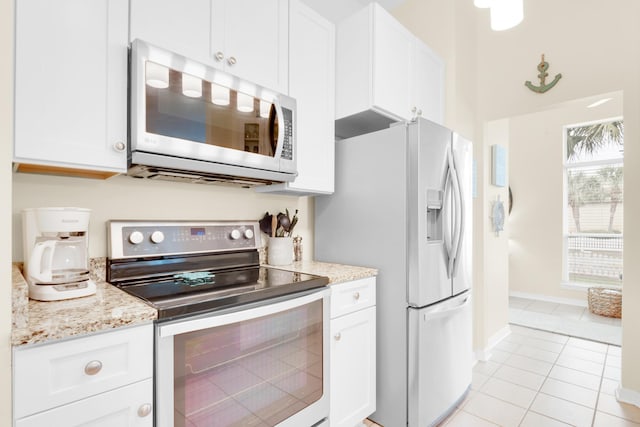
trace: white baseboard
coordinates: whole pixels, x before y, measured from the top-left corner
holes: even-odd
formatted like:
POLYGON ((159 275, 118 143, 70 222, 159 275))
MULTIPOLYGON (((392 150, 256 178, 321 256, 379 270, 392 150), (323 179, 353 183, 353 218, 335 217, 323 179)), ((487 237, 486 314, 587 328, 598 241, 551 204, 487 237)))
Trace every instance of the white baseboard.
POLYGON ((487 346, 482 349, 476 350, 474 354, 476 361, 481 361, 485 362, 491 359, 491 353, 492 349, 506 337, 511 333, 510 325, 508 324, 501 329, 490 337, 488 341, 487 346))
POLYGON ((626 389, 620 385, 616 390, 616 396, 617 400, 621 402, 631 404, 640 407, 640 392, 634 390, 626 389))
POLYGON ((549 296, 540 294, 520 292, 516 291, 510 291, 509 294, 510 297, 515 297, 542 301, 555 303, 572 305, 582 307, 587 307, 588 305, 587 297, 585 288, 585 298, 581 299, 565 298, 549 296))

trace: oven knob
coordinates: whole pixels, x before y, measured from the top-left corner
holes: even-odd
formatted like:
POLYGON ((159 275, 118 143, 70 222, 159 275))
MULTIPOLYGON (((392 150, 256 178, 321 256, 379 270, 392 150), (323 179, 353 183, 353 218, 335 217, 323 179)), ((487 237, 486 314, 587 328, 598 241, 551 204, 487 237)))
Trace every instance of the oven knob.
POLYGON ((142 243, 144 239, 144 235, 139 231, 133 231, 129 236, 129 242, 135 245, 142 243))
POLYGON ((252 229, 246 229, 244 233, 244 237, 247 239, 250 239, 254 237, 254 233, 252 229))
POLYGON ((236 240, 240 238, 241 236, 241 234, 239 230, 235 229, 231 231, 230 236, 230 237, 232 240, 236 240))
POLYGON ((150 238, 152 242, 158 244, 164 241, 165 237, 162 231, 155 231, 151 234, 150 238))

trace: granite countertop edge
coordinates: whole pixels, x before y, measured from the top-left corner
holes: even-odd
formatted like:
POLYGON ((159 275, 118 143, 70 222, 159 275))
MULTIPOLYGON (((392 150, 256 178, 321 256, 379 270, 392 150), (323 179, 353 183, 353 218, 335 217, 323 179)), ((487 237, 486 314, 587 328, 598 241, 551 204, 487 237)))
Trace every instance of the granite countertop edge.
MULTIPOLYGON (((36 301, 28 299, 28 287, 21 270, 21 265, 17 263, 13 265, 12 278, 12 320, 11 343, 13 347, 49 342, 100 332, 122 327, 139 325, 152 322, 157 318, 157 310, 105 281, 106 258, 91 259, 91 268, 92 278, 96 283, 96 295, 62 301, 46 302, 36 301)), ((378 269, 315 261, 298 261, 286 266, 264 266, 284 270, 329 277, 329 286, 342 283, 377 276, 378 269)))

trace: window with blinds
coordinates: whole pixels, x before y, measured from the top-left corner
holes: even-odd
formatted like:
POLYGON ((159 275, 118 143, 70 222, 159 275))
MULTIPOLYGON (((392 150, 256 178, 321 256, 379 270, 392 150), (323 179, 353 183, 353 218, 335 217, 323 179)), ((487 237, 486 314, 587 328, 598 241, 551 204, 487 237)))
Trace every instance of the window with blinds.
POLYGON ((564 282, 583 284, 622 285, 623 260, 622 256, 623 244, 623 165, 624 147, 623 143, 624 129, 622 120, 611 121, 565 128, 565 171, 564 248, 564 282))

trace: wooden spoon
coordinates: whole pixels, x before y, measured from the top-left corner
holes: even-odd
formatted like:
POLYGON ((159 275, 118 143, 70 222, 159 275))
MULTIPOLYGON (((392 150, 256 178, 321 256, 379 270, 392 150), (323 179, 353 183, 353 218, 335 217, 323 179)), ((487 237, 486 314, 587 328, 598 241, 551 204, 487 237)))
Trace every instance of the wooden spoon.
POLYGON ((275 215, 272 215, 272 226, 271 224, 272 230, 272 237, 276 237, 277 222, 277 215, 273 214, 275 215))

